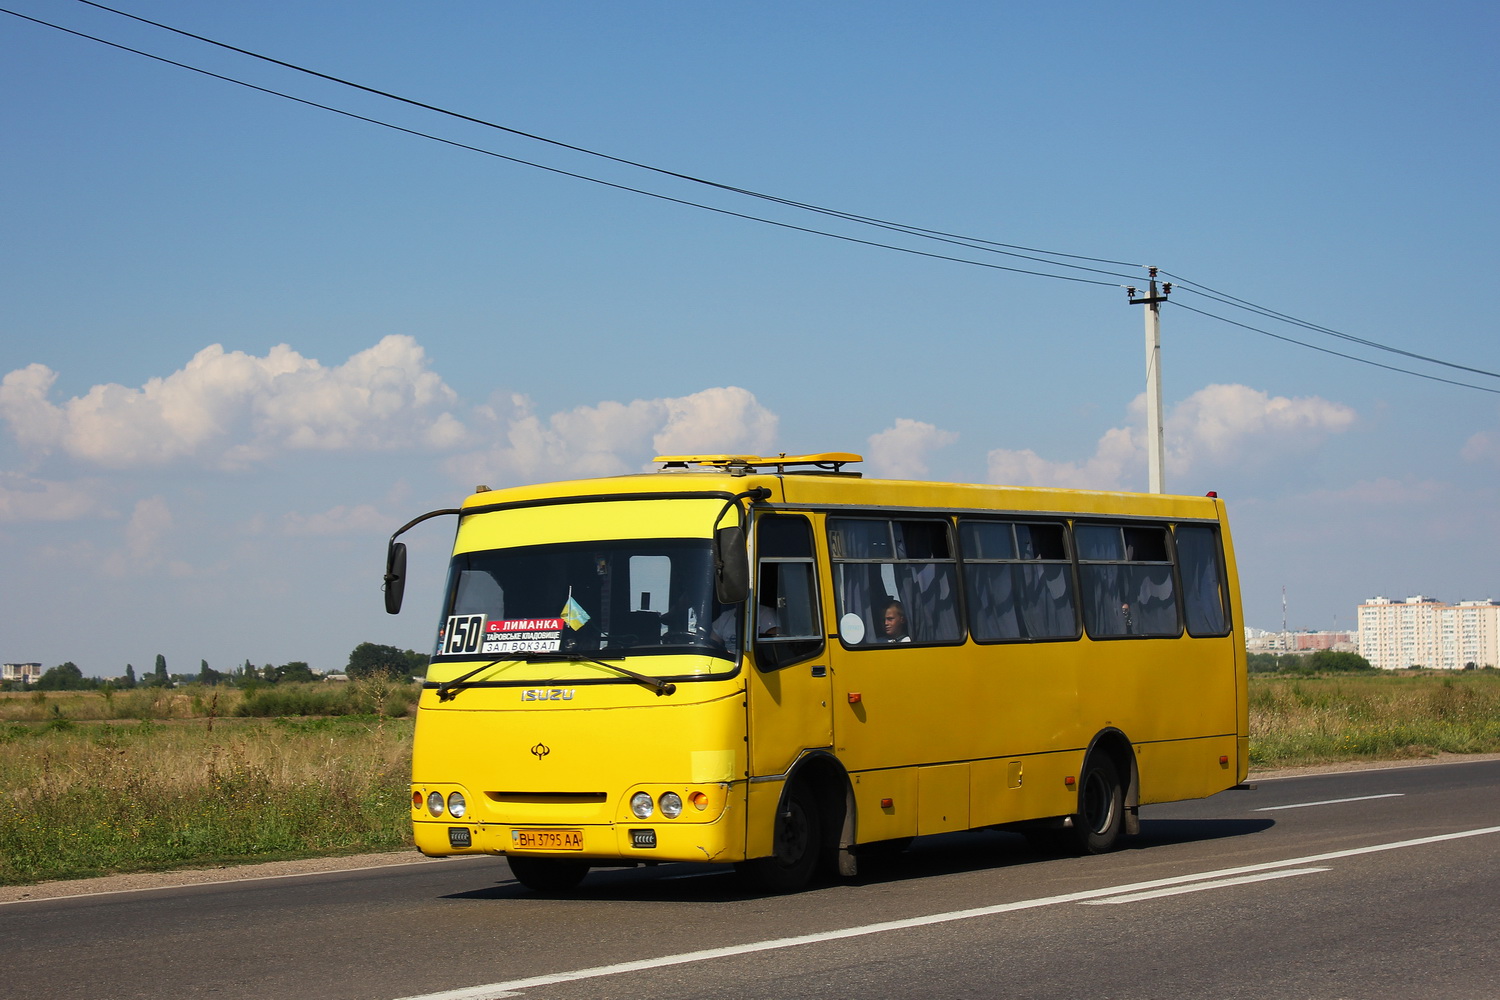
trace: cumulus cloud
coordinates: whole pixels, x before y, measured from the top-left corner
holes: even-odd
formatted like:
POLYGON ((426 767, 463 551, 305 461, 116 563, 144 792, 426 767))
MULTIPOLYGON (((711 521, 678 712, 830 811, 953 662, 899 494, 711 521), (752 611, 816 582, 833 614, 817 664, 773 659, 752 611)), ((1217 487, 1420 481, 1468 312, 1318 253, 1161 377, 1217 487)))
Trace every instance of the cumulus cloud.
POLYGON ((68 521, 110 514, 109 509, 102 499, 104 492, 98 483, 90 481, 68 483, 40 480, 13 473, 0 473, 0 522, 68 521))
POLYGON ((340 505, 323 512, 311 514, 288 513, 282 517, 282 529, 286 534, 296 536, 327 536, 354 533, 389 533, 394 519, 390 515, 381 513, 372 505, 365 504, 353 506, 340 505))
POLYGON ((59 452, 106 468, 123 469, 195 461, 223 468, 241 468, 285 450, 381 450, 410 445, 452 447, 464 440, 464 426, 446 410, 457 396, 428 368, 425 353, 412 337, 392 335, 335 367, 327 367, 281 344, 262 358, 213 345, 200 351, 181 370, 133 388, 115 384, 96 385, 85 394, 57 405, 48 399, 58 374, 39 363, 8 373, 0 383, 0 413, 20 445, 35 452, 59 452))
POLYGON ((779 418, 761 405, 750 391, 734 386, 710 388, 687 396, 625 402, 607 401, 541 417, 528 397, 516 394, 484 408, 492 446, 447 460, 445 471, 462 482, 515 483, 561 478, 611 475, 642 470, 654 455, 698 453, 762 453, 774 446, 779 418))
MULTIPOLYGON (((1352 408, 1317 397, 1272 397, 1266 392, 1241 385, 1209 385, 1178 405, 1165 422, 1168 458, 1174 471, 1185 471, 1199 462, 1237 460, 1243 455, 1242 442, 1254 441, 1259 448, 1272 443, 1281 452, 1292 446, 1301 451, 1331 435, 1351 429, 1357 416, 1352 408)), ((1144 422, 1144 395, 1136 401, 1144 422)))
POLYGON ((868 437, 868 459, 871 470, 876 475, 888 478, 907 479, 922 479, 927 477, 929 467, 926 459, 931 452, 954 443, 958 437, 957 433, 940 429, 931 424, 906 418, 897 418, 892 426, 868 437))
POLYGON ((192 575, 192 568, 187 562, 170 556, 175 524, 173 515, 167 501, 161 495, 138 500, 123 530, 123 547, 109 552, 100 561, 105 575, 116 578, 129 578, 164 567, 172 576, 183 577, 192 575))
POLYGON ((1500 435, 1487 431, 1474 433, 1467 441, 1461 451, 1461 457, 1467 462, 1479 464, 1500 465, 1500 435))
MULTIPOLYGON (((1350 429, 1358 416, 1352 408, 1317 397, 1272 397, 1266 392, 1241 385, 1208 385, 1177 405, 1163 421, 1168 473, 1181 475, 1204 466, 1224 466, 1309 450, 1327 437, 1350 429)), ((1093 456, 1081 462, 1046 460, 1032 451, 997 449, 988 454, 988 473, 990 482, 1023 485, 1041 485, 1087 489, 1117 489, 1144 477, 1146 448, 1144 427, 1145 395, 1131 405, 1132 426, 1109 429, 1099 440, 1093 456)))

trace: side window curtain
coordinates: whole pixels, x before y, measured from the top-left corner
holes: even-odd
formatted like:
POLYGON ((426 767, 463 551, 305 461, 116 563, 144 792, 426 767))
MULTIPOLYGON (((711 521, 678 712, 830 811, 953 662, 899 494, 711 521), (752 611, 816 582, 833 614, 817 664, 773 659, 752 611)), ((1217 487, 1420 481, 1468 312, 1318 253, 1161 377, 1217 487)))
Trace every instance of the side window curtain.
POLYGON ((1202 637, 1227 635, 1229 631, 1223 565, 1218 531, 1209 525, 1178 525, 1175 530, 1178 561, 1183 591, 1183 601, 1187 630, 1190 635, 1202 637))
POLYGON ((957 570, 947 520, 895 520, 872 518, 829 518, 828 531, 841 636, 848 645, 873 645, 889 643, 949 643, 963 641, 959 612, 957 570))
POLYGON ((959 525, 970 630, 978 641, 1073 639, 1079 635, 1072 571, 1064 526, 1059 523, 1018 523, 991 521, 965 521, 959 525))
POLYGON ((1181 630, 1166 526, 1078 524, 1074 530, 1078 553, 1085 625, 1091 637, 1146 636, 1177 636, 1181 630))
POLYGON ((816 574, 811 525, 806 517, 795 515, 763 515, 756 520, 756 543, 757 565, 754 612, 757 618, 756 656, 761 669, 777 669, 816 655, 823 647, 821 620, 818 612, 816 574))

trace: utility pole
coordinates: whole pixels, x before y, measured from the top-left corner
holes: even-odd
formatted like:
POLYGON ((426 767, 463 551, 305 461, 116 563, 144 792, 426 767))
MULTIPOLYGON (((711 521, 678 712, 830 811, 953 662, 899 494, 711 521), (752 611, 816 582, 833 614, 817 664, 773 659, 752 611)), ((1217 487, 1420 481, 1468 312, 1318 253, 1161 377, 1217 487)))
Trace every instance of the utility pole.
POLYGON ((1149 493, 1164 493, 1164 441, 1162 395, 1160 377, 1160 303, 1167 301, 1172 287, 1170 282, 1163 284, 1159 294, 1157 280, 1158 269, 1152 265, 1149 270, 1149 291, 1145 297, 1137 297, 1137 288, 1128 287, 1129 304, 1145 304, 1145 329, 1147 396, 1147 438, 1149 493))

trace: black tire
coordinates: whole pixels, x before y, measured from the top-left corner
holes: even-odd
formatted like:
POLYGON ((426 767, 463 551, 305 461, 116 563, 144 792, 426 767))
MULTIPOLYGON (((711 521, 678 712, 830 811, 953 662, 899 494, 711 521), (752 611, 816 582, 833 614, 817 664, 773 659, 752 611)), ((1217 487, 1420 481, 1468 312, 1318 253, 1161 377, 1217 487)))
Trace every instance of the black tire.
POLYGON ((526 856, 508 856, 507 861, 512 872, 520 883, 537 893, 552 893, 565 892, 576 888, 591 868, 587 863, 568 859, 541 858, 526 856))
POLYGON ((1114 849, 1122 830, 1124 812, 1123 791, 1119 773, 1112 759, 1101 753, 1091 755, 1084 772, 1079 791, 1079 812, 1074 815, 1072 831, 1075 849, 1084 854, 1102 854, 1114 849))
POLYGON ((818 865, 823 847, 822 820, 815 800, 805 785, 799 783, 787 791, 777 816, 773 841, 775 853, 771 857, 750 860, 737 865, 741 873, 756 889, 764 892, 780 894, 798 891, 807 885, 818 865))

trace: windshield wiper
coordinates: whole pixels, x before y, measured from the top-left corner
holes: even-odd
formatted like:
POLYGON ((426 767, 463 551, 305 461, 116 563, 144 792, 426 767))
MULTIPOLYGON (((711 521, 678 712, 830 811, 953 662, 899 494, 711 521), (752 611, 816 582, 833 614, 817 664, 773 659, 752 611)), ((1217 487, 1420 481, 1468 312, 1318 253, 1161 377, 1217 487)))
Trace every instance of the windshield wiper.
POLYGON ((436 692, 438 699, 443 702, 451 701, 461 689, 468 685, 463 683, 487 669, 505 661, 506 660, 495 660, 474 669, 437 687, 436 692))
POLYGON ((587 662, 613 670, 652 690, 658 697, 675 693, 676 685, 670 682, 638 673, 618 664, 592 657, 574 653, 559 652, 557 653, 534 653, 525 657, 527 662, 587 662))

